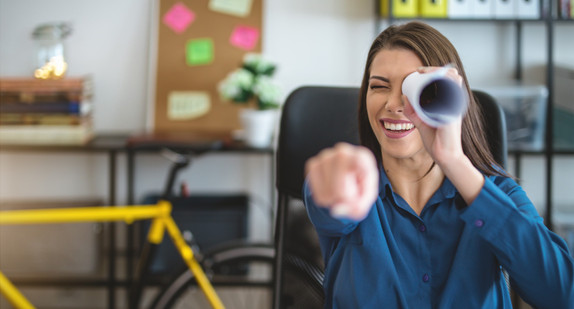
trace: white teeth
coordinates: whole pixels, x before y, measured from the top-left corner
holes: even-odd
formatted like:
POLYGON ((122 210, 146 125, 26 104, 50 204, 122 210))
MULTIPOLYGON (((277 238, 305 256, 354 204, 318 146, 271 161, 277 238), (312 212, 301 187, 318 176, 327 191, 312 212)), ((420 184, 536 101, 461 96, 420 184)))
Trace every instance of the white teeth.
POLYGON ((384 125, 385 129, 395 131, 399 131, 410 130, 415 126, 411 123, 390 123, 384 122, 384 125))

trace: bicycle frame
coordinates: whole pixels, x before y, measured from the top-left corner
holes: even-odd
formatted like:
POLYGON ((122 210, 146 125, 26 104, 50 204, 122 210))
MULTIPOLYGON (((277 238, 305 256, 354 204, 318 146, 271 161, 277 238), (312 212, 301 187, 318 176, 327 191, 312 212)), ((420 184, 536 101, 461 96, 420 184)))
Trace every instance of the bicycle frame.
MULTIPOLYGON (((215 309, 225 308, 189 246, 185 241, 179 229, 171 215, 171 202, 161 199, 156 205, 138 205, 106 207, 89 207, 60 209, 22 210, 0 211, 0 225, 39 224, 37 223, 50 224, 80 222, 100 222, 123 221, 130 224, 137 220, 153 219, 147 238, 151 244, 158 244, 162 242, 165 230, 169 234, 175 246, 189 269, 194 275, 199 286, 211 305, 215 309)), ((12 305, 18 308, 35 308, 11 282, 0 271, 0 291, 12 305)))

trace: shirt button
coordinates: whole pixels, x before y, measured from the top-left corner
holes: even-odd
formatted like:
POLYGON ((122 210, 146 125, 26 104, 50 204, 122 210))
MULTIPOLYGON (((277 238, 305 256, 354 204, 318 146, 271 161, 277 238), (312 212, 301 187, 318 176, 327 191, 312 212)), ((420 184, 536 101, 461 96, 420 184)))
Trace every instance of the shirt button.
POLYGON ((426 226, 423 224, 422 223, 419 227, 420 232, 425 232, 426 230, 426 226))
POLYGON ((422 278, 423 282, 428 282, 429 280, 430 279, 428 274, 424 274, 422 278))
POLYGON ((481 227, 484 225, 484 221, 479 219, 477 219, 474 223, 475 226, 480 228, 481 227))

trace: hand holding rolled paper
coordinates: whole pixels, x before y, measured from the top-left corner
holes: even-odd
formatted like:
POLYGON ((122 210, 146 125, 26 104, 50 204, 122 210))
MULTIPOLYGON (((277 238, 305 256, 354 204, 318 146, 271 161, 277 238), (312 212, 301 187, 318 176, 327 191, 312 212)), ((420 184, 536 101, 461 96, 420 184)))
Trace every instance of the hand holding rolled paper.
POLYGON ((466 111, 468 104, 468 96, 461 86, 454 80, 447 76, 447 72, 452 67, 448 65, 437 70, 427 73, 413 72, 404 79, 402 86, 402 91, 407 97, 414 110, 422 121, 433 127, 439 127, 452 122, 460 118, 466 111))

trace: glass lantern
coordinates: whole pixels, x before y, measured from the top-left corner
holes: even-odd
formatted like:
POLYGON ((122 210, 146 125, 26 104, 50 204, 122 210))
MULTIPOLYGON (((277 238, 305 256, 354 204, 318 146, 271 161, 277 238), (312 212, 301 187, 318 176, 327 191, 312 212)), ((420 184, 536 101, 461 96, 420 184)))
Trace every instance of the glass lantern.
POLYGON ((67 70, 67 64, 65 60, 65 49, 64 40, 71 32, 71 27, 65 23, 51 23, 37 26, 33 31, 32 36, 36 44, 36 56, 37 58, 34 76, 39 79, 59 79, 64 77, 67 70))

